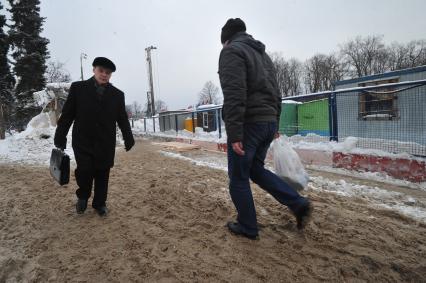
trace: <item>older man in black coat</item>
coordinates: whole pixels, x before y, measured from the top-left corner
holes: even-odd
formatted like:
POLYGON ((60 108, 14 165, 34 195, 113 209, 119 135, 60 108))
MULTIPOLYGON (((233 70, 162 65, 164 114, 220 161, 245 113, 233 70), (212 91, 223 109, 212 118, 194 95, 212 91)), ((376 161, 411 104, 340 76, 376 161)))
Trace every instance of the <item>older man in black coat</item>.
POLYGON ((88 198, 90 197, 94 181, 94 197, 91 206, 102 216, 107 214, 106 202, 110 169, 114 164, 116 141, 116 123, 120 128, 124 138, 126 151, 130 150, 135 144, 125 107, 124 93, 109 83, 112 74, 116 69, 114 63, 105 57, 96 57, 93 63, 94 76, 87 80, 72 83, 70 89, 68 97, 64 105, 57 127, 54 140, 55 146, 62 149, 66 147, 66 136, 73 122, 72 143, 77 165, 75 172, 76 180, 79 187, 76 192, 78 199, 76 206, 77 213, 81 214, 86 210, 88 198))

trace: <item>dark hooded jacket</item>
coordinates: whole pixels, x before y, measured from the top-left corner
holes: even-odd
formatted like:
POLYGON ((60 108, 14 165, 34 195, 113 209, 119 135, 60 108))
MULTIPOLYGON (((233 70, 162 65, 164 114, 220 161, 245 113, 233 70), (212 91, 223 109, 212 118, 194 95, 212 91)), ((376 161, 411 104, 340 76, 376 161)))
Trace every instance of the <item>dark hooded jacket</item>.
POLYGON ((114 166, 114 161, 116 142, 116 123, 122 131, 126 149, 130 149, 134 144, 134 140, 125 107, 125 100, 124 93, 111 84, 107 84, 105 88, 98 88, 93 77, 91 79, 72 83, 70 88, 68 97, 64 105, 61 116, 58 121, 54 141, 56 147, 65 148, 66 144, 66 137, 70 127, 74 122, 72 136, 72 144, 77 165, 80 169, 85 170, 106 169, 114 166))
POLYGON ((228 44, 221 51, 219 62, 219 76, 224 98, 223 110, 222 114, 229 142, 237 142, 243 140, 243 127, 245 123, 260 122, 278 122, 281 112, 281 97, 278 90, 274 67, 273 63, 265 51, 265 45, 245 32, 239 32, 230 39, 228 44))

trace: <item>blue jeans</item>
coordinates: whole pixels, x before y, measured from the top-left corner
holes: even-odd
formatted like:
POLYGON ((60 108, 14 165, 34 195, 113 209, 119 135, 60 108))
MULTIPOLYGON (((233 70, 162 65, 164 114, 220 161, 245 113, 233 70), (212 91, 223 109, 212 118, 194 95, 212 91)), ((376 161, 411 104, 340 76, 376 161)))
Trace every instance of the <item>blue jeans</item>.
POLYGON ((255 123, 249 123, 244 125, 243 149, 246 152, 244 156, 237 155, 232 149, 232 145, 228 140, 228 173, 230 181, 229 185, 230 195, 238 213, 238 221, 245 233, 252 235, 257 235, 258 231, 255 207, 249 181, 250 179, 274 197, 277 201, 286 206, 293 211, 299 207, 307 204, 307 200, 298 194, 298 192, 291 187, 279 177, 270 171, 264 168, 266 155, 270 145, 277 131, 277 122, 257 122, 255 123))

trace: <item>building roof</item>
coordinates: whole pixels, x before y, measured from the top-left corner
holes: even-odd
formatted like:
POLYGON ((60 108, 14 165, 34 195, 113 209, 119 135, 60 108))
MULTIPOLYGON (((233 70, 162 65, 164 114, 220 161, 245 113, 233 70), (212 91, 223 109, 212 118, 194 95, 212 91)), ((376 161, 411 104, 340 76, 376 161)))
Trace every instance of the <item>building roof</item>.
POLYGON ((339 81, 334 83, 334 86, 339 86, 367 81, 374 80, 391 77, 404 75, 414 73, 422 72, 426 72, 426 65, 425 65, 417 67, 398 70, 374 75, 366 76, 358 78, 339 81))

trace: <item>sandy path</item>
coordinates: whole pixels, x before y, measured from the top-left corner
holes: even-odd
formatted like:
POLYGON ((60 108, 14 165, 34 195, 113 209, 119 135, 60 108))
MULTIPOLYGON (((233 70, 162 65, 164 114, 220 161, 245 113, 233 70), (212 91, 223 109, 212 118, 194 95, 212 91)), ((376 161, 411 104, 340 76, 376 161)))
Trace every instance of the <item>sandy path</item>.
POLYGON ((260 241, 252 241, 231 235, 224 227, 225 222, 234 216, 234 210, 227 191, 227 175, 222 171, 195 166, 189 162, 166 157, 158 153, 159 148, 146 141, 139 141, 131 154, 120 152, 111 175, 109 201, 110 215, 106 218, 100 218, 89 208, 83 216, 74 213, 75 181, 63 188, 54 185, 46 168, 0 165, 0 282, 124 282, 149 281, 164 282, 187 281, 230 281, 234 282, 277 281, 307 282, 312 281, 361 281, 421 282, 426 276, 426 248, 425 243, 426 225, 407 218, 391 211, 372 208, 366 201, 312 191, 308 192, 316 208, 313 220, 303 234, 296 231, 293 218, 289 212, 258 188, 254 189, 255 200, 262 230, 260 241))

